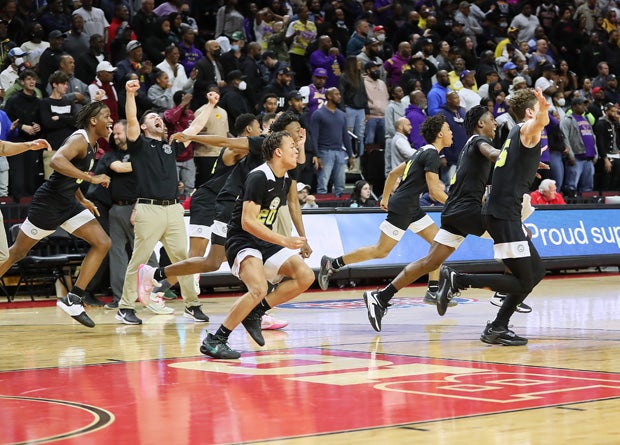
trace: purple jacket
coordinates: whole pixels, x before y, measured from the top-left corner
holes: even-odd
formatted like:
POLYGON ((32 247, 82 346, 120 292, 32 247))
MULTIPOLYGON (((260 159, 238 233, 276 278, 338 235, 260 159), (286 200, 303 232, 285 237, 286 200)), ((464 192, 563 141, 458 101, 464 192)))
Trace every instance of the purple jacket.
POLYGON ((312 73, 317 68, 323 68, 327 70, 328 76, 326 80, 325 88, 337 87, 338 86, 340 74, 334 73, 333 66, 335 59, 339 65, 340 72, 342 72, 345 60, 343 56, 340 53, 337 58, 330 54, 317 49, 310 56, 309 61, 312 73))
POLYGON ((392 57, 385 62, 383 66, 387 74, 386 83, 390 86, 398 85, 403 72, 408 70, 412 68, 409 62, 409 59, 402 58, 399 53, 395 53, 392 57))
POLYGON ((405 115, 410 122, 411 122, 412 128, 411 132, 408 138, 414 148, 417 149, 427 144, 420 132, 420 127, 427 117, 423 110, 416 105, 410 104, 405 111, 405 115))

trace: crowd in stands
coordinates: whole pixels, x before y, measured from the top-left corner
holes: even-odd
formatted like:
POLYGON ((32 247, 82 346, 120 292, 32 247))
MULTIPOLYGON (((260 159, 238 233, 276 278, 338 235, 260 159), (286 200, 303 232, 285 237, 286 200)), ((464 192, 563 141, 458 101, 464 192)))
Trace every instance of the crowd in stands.
MULTIPOLYGON (((297 114, 307 134, 306 163, 299 176, 300 196, 305 193, 304 205, 312 208, 323 193, 343 194, 344 172, 360 169, 360 159, 377 149, 383 150, 382 164, 364 168, 380 169, 383 177, 424 143, 419 130, 425 117, 443 113, 454 134, 454 144, 442 152, 441 180, 448 185, 467 137, 463 124, 466 111, 482 103, 494 113, 498 126, 494 143, 500 149, 510 128, 516 124, 510 113, 510 94, 521 88, 540 88, 551 105, 551 121, 545 130, 542 159, 551 169, 540 171, 541 180, 553 179, 553 187, 569 198, 590 191, 620 191, 619 116, 620 91, 616 75, 620 75, 620 2, 609 0, 528 1, 506 0, 259 0, 252 2, 241 0, 0 0, 0 139, 21 142, 45 137, 55 149, 74 129, 74 118, 81 106, 96 99, 106 102, 115 121, 124 118, 125 82, 139 78, 138 115, 153 108, 162 114, 170 134, 186 128, 193 119, 193 112, 206 103, 208 91, 219 91, 220 101, 204 132, 224 136, 233 133, 236 118, 245 113, 259 114, 263 122, 273 118, 273 114, 288 109, 297 114), (321 124, 335 116, 329 126, 321 124)), ((10 158, 0 158, 0 196, 11 196, 16 202, 31 195, 48 175, 51 153, 27 152, 10 158)), ((219 149, 195 143, 177 158, 183 198, 208 179, 219 149)), ((377 205, 367 182, 356 184, 351 206, 377 205)), ((99 157, 115 143, 101 140, 99 157)), ((539 195, 546 198, 550 182, 542 182, 539 195)))

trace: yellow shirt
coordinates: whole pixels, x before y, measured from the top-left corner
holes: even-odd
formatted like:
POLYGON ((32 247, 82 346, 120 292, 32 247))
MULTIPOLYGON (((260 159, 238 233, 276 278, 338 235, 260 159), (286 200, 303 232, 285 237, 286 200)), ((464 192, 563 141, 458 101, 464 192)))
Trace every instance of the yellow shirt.
MULTIPOLYGON (((202 134, 215 135, 224 137, 228 137, 229 128, 228 121, 227 112, 217 105, 213 110, 203 130, 202 134)), ((221 149, 222 148, 213 146, 194 143, 194 157, 217 157, 221 149)))

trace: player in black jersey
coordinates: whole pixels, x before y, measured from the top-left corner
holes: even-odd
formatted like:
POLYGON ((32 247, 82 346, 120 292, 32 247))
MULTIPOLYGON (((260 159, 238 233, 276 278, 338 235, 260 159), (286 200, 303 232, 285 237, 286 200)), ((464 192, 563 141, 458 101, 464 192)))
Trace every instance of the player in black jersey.
POLYGON ((529 191, 539 166, 541 150, 541 133, 549 121, 548 113, 549 105, 545 99, 540 88, 533 91, 528 89, 515 92, 511 98, 510 105, 511 111, 520 123, 511 130, 494 168, 491 191, 482 209, 487 229, 494 241, 494 255, 506 265, 512 274, 461 274, 443 265, 440 272, 440 290, 438 294, 438 304, 444 304, 461 290, 471 287, 478 288, 489 288, 497 292, 508 293, 494 321, 488 323, 481 336, 481 340, 486 343, 514 346, 527 344, 527 339, 519 336, 508 328, 508 324, 517 307, 543 278, 545 274, 544 264, 524 229, 521 220, 522 196, 529 191))
MULTIPOLYGON (((326 291, 331 275, 338 269, 346 265, 387 256, 409 229, 420 236, 430 244, 438 230, 434 222, 420 207, 419 198, 421 193, 428 191, 433 200, 443 203, 447 198, 443 185, 439 179, 439 154, 443 148, 448 147, 452 144, 452 132, 443 115, 436 115, 425 120, 421 127, 421 132, 428 144, 420 148, 406 161, 391 171, 386 180, 380 205, 388 214, 386 219, 380 226, 381 233, 378 242, 374 245, 360 248, 337 258, 322 257, 318 278, 320 288, 326 291), (392 193, 398 177, 402 179, 396 191, 392 193)), ((433 292, 437 290, 438 271, 434 271, 430 277, 427 298, 431 298, 433 292)))
POLYGON ((208 333, 200 348, 202 353, 218 359, 232 359, 241 357, 239 352, 231 350, 227 343, 230 334, 242 321, 250 333, 260 333, 260 317, 272 307, 290 300, 305 291, 314 282, 314 272, 304 263, 299 250, 307 243, 304 237, 284 236, 273 231, 272 226, 277 216, 278 210, 297 189, 287 172, 296 167, 298 151, 292 137, 286 132, 274 132, 267 137, 263 145, 263 151, 266 162, 252 170, 245 181, 242 194, 235 204, 229 226, 226 244, 226 255, 233 274, 241 279, 249 291, 236 301, 222 324, 214 334, 208 333), (267 281, 276 284, 285 277, 289 277, 267 296, 267 281), (250 328, 245 322, 249 319, 257 320, 250 328), (250 317, 251 313, 257 316, 250 317))
POLYGON ((381 331, 381 322, 391 299, 396 292, 428 273, 438 269, 441 265, 459 246, 469 234, 480 236, 487 231, 481 213, 483 196, 492 166, 500 152, 490 144, 495 134, 496 122, 488 108, 478 105, 467 112, 465 123, 467 134, 471 136, 461 151, 456 172, 451 181, 449 194, 442 211, 441 220, 441 228, 432 241, 429 253, 423 258, 408 264, 390 284, 380 291, 366 291, 363 298, 367 305, 369 322, 376 331, 381 331))
POLYGON ((51 234, 59 227, 83 239, 90 244, 90 248, 80 268, 80 272, 73 287, 67 295, 57 301, 57 306, 86 327, 94 327, 95 323, 85 312, 83 302, 86 287, 98 269, 110 246, 111 240, 94 217, 99 213, 93 203, 85 198, 79 188, 83 181, 108 187, 110 179, 106 174, 90 176, 89 171, 93 168, 98 138, 108 138, 113 124, 108 107, 102 102, 92 102, 81 109, 76 118, 76 125, 79 129, 69 136, 51 159, 50 165, 54 170, 49 180, 38 188, 29 207, 27 218, 22 225, 16 240, 9 250, 9 258, 0 265, 0 277, 15 263, 25 257, 29 250, 42 239, 51 234))
MULTIPOLYGON (((200 185, 192 195, 190 202, 190 223, 189 227, 190 245, 189 257, 202 257, 205 253, 209 243, 212 225, 215 217, 215 202, 218 194, 237 163, 247 155, 248 150, 244 148, 240 149, 224 147, 220 151, 213 167, 208 181, 200 185)), ((256 137, 261 134, 260 125, 255 115, 247 113, 238 116, 235 122, 235 133, 239 138, 256 137)))

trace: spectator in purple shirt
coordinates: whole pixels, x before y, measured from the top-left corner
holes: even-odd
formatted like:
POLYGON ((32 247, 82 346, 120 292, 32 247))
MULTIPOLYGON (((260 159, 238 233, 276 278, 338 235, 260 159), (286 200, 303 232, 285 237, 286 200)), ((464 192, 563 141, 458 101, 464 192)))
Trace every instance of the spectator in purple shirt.
POLYGON ((204 56, 203 52, 196 48, 194 44, 196 33, 191 26, 182 23, 181 27, 182 31, 181 36, 181 40, 179 43, 179 48, 181 51, 182 57, 179 61, 183 66, 187 76, 189 76, 195 64, 204 56))
POLYGON ((396 53, 383 64, 387 75, 386 82, 389 86, 394 86, 399 84, 403 72, 412 69, 410 62, 411 56, 411 45, 408 41, 399 42, 398 48, 398 52, 396 53))
POLYGON ((412 128, 409 136, 409 140, 412 146, 417 149, 427 144, 420 132, 420 127, 427 117, 425 111, 427 104, 427 99, 424 93, 420 90, 414 90, 409 96, 410 100, 410 104, 405 111, 405 117, 411 122, 412 128))
POLYGON ((321 35, 318 40, 318 49, 311 53, 309 61, 312 71, 321 68, 325 69, 327 73, 325 88, 329 88, 338 86, 340 74, 341 75, 345 60, 344 58, 337 48, 333 47, 331 38, 327 35, 321 35))

